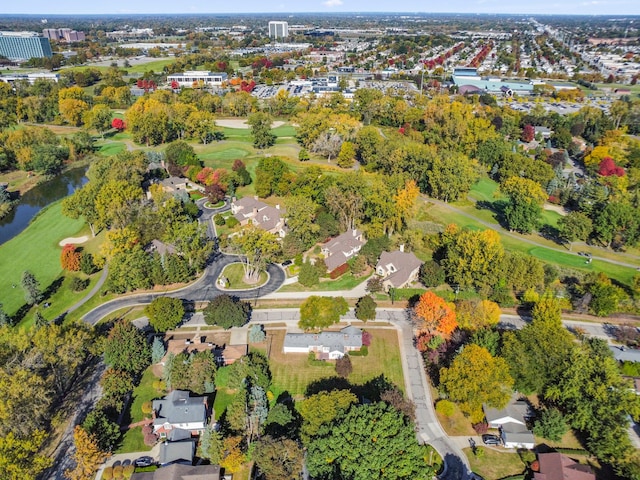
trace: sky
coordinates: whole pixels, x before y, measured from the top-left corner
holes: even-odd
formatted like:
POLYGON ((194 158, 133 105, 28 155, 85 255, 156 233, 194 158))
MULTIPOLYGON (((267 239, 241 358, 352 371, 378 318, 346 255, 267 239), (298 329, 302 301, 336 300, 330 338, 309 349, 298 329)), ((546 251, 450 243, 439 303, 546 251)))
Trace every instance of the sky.
POLYGON ((0 14, 32 14, 36 15, 59 14, 129 14, 182 13, 186 14, 203 13, 273 13, 275 19, 280 13, 301 12, 378 12, 463 13, 509 13, 607 15, 640 15, 640 0, 541 0, 516 2, 503 0, 404 0, 400 2, 388 0, 244 0, 237 2, 218 0, 161 0, 143 1, 121 0, 95 0, 91 1, 65 0, 30 0, 25 2, 11 1, 3 1, 0 7, 0 14))

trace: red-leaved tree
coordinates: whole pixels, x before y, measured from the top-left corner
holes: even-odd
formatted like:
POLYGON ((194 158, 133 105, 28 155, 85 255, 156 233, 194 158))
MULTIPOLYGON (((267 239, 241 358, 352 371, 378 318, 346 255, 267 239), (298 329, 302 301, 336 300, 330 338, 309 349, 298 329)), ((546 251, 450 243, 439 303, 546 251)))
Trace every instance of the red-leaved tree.
POLYGON ((521 137, 522 141, 528 143, 532 141, 535 137, 535 129, 532 125, 528 124, 523 127, 523 128, 521 137))
POLYGON ((614 160, 610 157, 604 157, 600 163, 599 166, 598 174, 602 176, 610 176, 614 175, 620 177, 624 176, 625 172, 623 168, 616 165, 614 160))
POLYGON ((126 127, 125 123, 122 119, 118 118, 114 118, 111 124, 112 128, 114 128, 119 131, 123 131, 126 127))
POLYGON ((77 251, 76 247, 72 244, 66 244, 63 248, 61 255, 61 265, 64 270, 73 271, 80 271, 80 266, 81 258, 82 254, 77 251))

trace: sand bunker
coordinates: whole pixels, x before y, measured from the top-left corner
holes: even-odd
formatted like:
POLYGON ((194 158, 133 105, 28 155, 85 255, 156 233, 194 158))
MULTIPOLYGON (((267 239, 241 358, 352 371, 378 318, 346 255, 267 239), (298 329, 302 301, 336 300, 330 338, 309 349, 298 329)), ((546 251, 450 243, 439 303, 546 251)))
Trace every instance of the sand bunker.
POLYGON ((63 246, 67 244, 81 244, 86 242, 89 238, 88 236, 83 236, 81 237, 69 237, 64 239, 59 242, 59 246, 63 246))
MULTIPOLYGON (((216 125, 221 127, 243 129, 248 129, 249 127, 246 120, 242 119, 216 119, 216 125)), ((285 122, 281 121, 274 121, 272 124, 272 128, 276 128, 285 124, 285 122)))

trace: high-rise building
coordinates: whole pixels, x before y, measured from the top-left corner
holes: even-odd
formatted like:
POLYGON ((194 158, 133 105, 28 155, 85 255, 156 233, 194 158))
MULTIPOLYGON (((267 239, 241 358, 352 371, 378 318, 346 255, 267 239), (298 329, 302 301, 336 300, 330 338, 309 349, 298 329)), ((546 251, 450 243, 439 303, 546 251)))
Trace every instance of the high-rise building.
POLYGON ((63 28, 59 29, 43 29, 43 36, 50 40, 61 41, 65 41, 69 43, 85 40, 85 33, 82 31, 76 31, 69 28, 63 28))
POLYGON ((0 32, 0 55, 5 57, 13 61, 27 60, 31 58, 35 58, 52 57, 52 52, 51 47, 48 39, 40 36, 35 32, 0 32))
POLYGON ((284 38, 288 37, 288 22, 284 21, 270 21, 268 25, 269 31, 269 37, 277 39, 280 38, 284 38))

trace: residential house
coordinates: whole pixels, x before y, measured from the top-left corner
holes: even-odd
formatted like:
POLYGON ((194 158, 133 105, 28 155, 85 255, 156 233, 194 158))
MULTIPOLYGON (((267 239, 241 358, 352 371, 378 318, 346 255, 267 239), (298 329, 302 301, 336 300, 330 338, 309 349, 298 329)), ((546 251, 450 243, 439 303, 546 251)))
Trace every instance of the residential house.
POLYGON ((238 200, 234 198, 231 204, 231 211, 235 218, 243 225, 253 224, 257 227, 284 238, 287 230, 284 216, 286 212, 286 209, 281 209, 279 205, 272 207, 254 197, 245 197, 238 200))
POLYGON ((534 473, 534 480, 594 480, 597 478, 589 466, 580 464, 574 460, 562 454, 555 452, 550 453, 542 453, 538 455, 538 460, 539 466, 538 471, 534 473))
POLYGON ((383 278, 383 286, 387 292, 390 288, 403 288, 408 284, 417 280, 420 268, 423 263, 411 252, 404 252, 404 247, 402 244, 399 250, 391 252, 382 252, 379 260, 376 266, 376 273, 383 278))
POLYGON ((175 464, 192 465, 194 459, 196 443, 194 439, 189 438, 178 441, 165 441, 160 444, 159 455, 159 464, 163 466, 168 465, 175 464))
POLYGON ((190 397, 189 391, 174 390, 162 399, 153 401, 152 405, 154 418, 153 423, 154 433, 158 434, 161 439, 166 439, 169 435, 174 436, 172 430, 176 429, 185 430, 191 434, 197 435, 207 426, 207 408, 206 397, 190 397))
POLYGON ((362 330, 353 326, 349 326, 337 331, 331 332, 327 331, 317 334, 311 333, 287 333, 284 340, 283 349, 284 353, 304 353, 315 352, 318 359, 331 360, 341 358, 350 351, 359 351, 362 347, 362 330))
POLYGON ((348 260, 356 255, 366 243, 362 232, 355 229, 349 229, 348 231, 336 237, 325 244, 322 248, 325 263, 329 272, 331 272, 345 264, 348 260))
POLYGON ((220 471, 220 466, 216 465, 200 465, 194 466, 178 464, 173 464, 168 466, 160 468, 152 472, 139 472, 132 475, 131 480, 223 480, 220 471))
POLYGON ((640 349, 629 348, 623 345, 610 345, 609 347, 612 352, 615 359, 620 362, 626 362, 624 361, 633 362, 640 362, 640 349))
POLYGON ((526 420, 532 417, 533 414, 530 406, 527 401, 519 398, 516 393, 511 399, 505 408, 501 409, 497 409, 484 406, 485 417, 490 428, 498 428, 505 448, 525 448, 530 449, 534 448, 535 442, 533 434, 527 427, 526 420))

